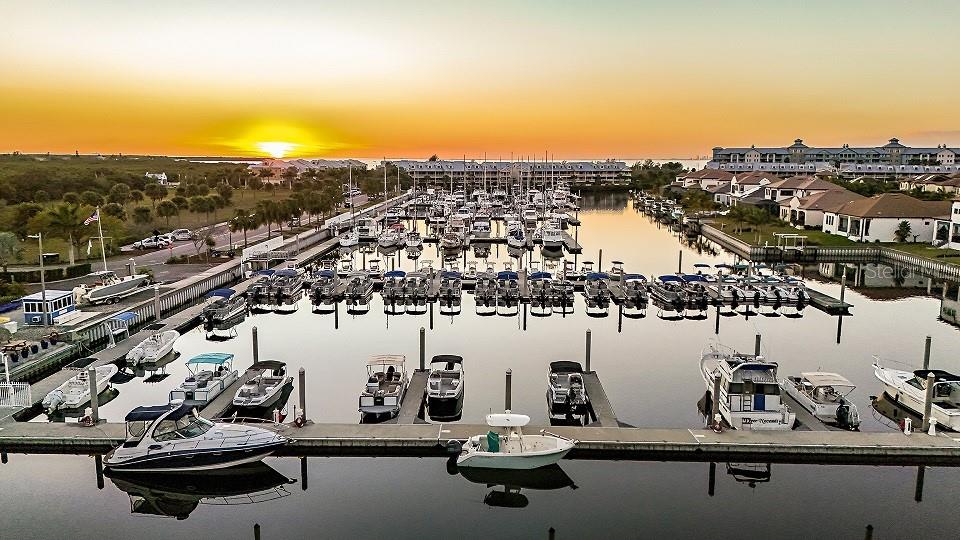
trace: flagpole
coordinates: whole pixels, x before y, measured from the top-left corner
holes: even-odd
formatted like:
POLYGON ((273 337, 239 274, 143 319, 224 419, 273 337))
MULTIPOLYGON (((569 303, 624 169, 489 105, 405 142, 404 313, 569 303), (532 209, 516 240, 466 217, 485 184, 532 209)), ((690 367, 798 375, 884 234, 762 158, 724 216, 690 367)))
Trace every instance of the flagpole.
POLYGON ((97 206, 96 211, 98 227, 99 235, 101 246, 101 251, 104 269, 104 271, 108 271, 105 253, 104 240, 102 229, 102 223, 99 206, 97 206))

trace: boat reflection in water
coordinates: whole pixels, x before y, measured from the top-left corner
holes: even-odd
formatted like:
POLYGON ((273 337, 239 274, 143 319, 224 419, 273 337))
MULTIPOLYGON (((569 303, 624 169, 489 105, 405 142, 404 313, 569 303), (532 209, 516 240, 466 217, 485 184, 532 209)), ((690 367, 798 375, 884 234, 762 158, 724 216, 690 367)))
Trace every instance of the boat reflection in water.
POLYGON ((734 478, 738 482, 743 483, 754 489, 758 483, 763 483, 770 482, 771 478, 771 463, 762 464, 756 463, 727 463, 726 468, 727 474, 734 478))
POLYGON ((128 494, 133 514, 173 517, 179 520, 187 519, 200 503, 212 505, 230 505, 253 504, 277 499, 291 495, 285 486, 294 482, 263 462, 258 462, 224 469, 183 473, 170 473, 118 472, 107 469, 104 474, 109 477, 116 487, 128 494))
POLYGON ((205 338, 210 341, 225 341, 233 338, 237 336, 236 326, 243 322, 246 319, 247 311, 243 311, 237 315, 222 321, 209 321, 204 323, 205 338))
POLYGON ((459 474, 472 483, 481 484, 493 489, 484 496, 484 503, 492 507, 521 508, 528 506, 529 500, 521 491, 522 489, 533 490, 557 490, 565 488, 577 489, 578 487, 560 466, 555 464, 533 469, 518 470, 514 469, 500 469, 465 467, 457 467, 455 455, 448 462, 447 467, 450 474, 459 474))
POLYGON ((913 429, 919 429, 922 424, 922 417, 911 411, 898 405, 885 393, 881 393, 880 396, 871 396, 871 404, 874 410, 880 414, 883 418, 877 419, 892 429, 903 430, 904 419, 908 417, 911 421, 913 429))

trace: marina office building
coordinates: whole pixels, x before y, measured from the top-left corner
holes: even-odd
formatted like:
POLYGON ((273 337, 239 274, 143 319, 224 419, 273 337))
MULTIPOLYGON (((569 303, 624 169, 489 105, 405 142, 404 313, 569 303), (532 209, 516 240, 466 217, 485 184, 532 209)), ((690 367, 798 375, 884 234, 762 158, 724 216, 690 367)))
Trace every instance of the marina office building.
POLYGON ((903 145, 897 138, 891 138, 886 145, 874 147, 855 147, 845 144, 839 147, 810 147, 804 144, 802 139, 796 139, 792 145, 784 147, 715 147, 707 168, 735 172, 757 171, 787 176, 799 174, 838 173, 844 176, 875 176, 892 177, 901 175, 938 174, 950 174, 960 171, 960 149, 942 144, 935 147, 911 147, 903 145))
POLYGON ((625 162, 612 160, 595 161, 523 162, 483 161, 485 162, 438 160, 432 161, 395 160, 389 161, 403 169, 418 182, 436 183, 451 182, 461 184, 482 185, 484 181, 491 183, 507 183, 528 179, 533 183, 549 182, 553 180, 562 180, 572 183, 609 183, 628 182, 630 178, 630 169, 625 162))

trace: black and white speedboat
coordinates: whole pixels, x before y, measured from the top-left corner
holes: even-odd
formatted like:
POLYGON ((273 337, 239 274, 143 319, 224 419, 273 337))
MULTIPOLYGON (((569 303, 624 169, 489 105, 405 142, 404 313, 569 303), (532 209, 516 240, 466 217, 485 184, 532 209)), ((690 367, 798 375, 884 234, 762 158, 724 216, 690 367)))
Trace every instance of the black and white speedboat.
POLYGON ((144 406, 135 408, 125 418, 127 429, 126 441, 105 456, 104 464, 108 469, 120 471, 164 472, 186 470, 203 470, 224 468, 259 461, 287 443, 286 438, 270 430, 247 425, 213 422, 198 415, 193 404, 180 402, 159 406, 144 406))
POLYGON ((583 369, 580 363, 573 361, 555 361, 550 363, 548 378, 547 398, 550 416, 561 416, 565 417, 586 415, 589 411, 589 400, 583 379, 583 369))
POLYGON ((464 395, 464 374, 462 357, 455 355, 436 355, 431 361, 431 370, 428 377, 427 390, 427 408, 429 416, 434 420, 455 419, 461 417, 464 395))
POLYGON ((276 405, 282 396, 284 387, 292 384, 293 380, 291 376, 287 375, 285 363, 274 360, 263 360, 253 364, 247 371, 260 371, 260 373, 249 380, 238 389, 233 400, 233 406, 241 411, 252 410, 257 413, 276 405))
POLYGON ((217 289, 207 294, 207 298, 217 298, 204 308, 202 314, 204 322, 205 328, 210 329, 214 328, 228 321, 239 318, 247 312, 247 303, 246 298, 242 295, 237 295, 233 289, 217 289))

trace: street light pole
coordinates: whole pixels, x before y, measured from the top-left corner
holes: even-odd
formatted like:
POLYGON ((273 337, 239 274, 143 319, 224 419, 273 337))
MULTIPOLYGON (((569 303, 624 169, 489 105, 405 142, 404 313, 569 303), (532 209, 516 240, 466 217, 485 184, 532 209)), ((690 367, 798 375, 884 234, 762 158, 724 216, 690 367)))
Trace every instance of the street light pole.
POLYGON ((42 233, 38 233, 35 235, 29 235, 30 238, 37 238, 39 247, 40 281, 41 279, 41 297, 43 320, 43 326, 48 327, 48 310, 46 302, 45 276, 44 267, 44 258, 42 244, 42 233))

